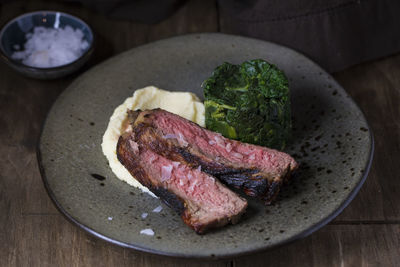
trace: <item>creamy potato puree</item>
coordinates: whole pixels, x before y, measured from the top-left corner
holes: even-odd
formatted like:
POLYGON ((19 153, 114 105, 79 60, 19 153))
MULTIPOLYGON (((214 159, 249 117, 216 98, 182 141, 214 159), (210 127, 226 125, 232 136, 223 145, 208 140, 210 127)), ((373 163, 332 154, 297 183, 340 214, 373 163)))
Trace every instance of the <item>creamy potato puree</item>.
POLYGON ((116 148, 119 137, 122 133, 122 127, 123 123, 127 117, 127 109, 135 110, 139 109, 144 110, 148 109, 161 108, 170 112, 181 116, 198 124, 203 127, 205 124, 204 105, 195 94, 187 92, 170 92, 153 86, 149 86, 135 91, 132 97, 127 98, 122 104, 115 109, 111 117, 107 128, 103 136, 102 149, 104 154, 109 161, 109 165, 116 176, 130 185, 139 188, 145 192, 147 192, 154 196, 148 189, 140 184, 126 169, 117 159, 116 148))

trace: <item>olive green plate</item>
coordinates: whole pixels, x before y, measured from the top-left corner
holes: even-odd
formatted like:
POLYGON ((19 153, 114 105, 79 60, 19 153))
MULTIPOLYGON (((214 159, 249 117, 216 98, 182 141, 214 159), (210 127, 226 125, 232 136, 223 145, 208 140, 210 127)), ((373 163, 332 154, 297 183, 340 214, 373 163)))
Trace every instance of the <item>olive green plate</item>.
POLYGON ((330 75, 304 56, 290 49, 271 43, 242 37, 219 34, 195 34, 163 40, 133 49, 110 59, 86 72, 71 84, 57 100, 49 113, 42 132, 38 153, 38 159, 44 183, 50 196, 60 211, 75 224, 96 236, 122 246, 152 253, 179 257, 216 258, 236 256, 271 248, 308 235, 321 227, 337 216, 356 194, 367 176, 373 153, 373 140, 367 123, 361 111, 341 86, 330 75), (284 189, 275 205, 266 207, 257 201, 250 200, 249 209, 240 222, 203 235, 198 235, 181 221, 178 215, 164 205, 164 209, 158 214, 151 211, 160 204, 160 200, 143 193, 116 178, 110 169, 101 149, 102 136, 114 109, 137 89, 150 85, 173 91, 191 91, 202 97, 201 82, 211 74, 214 68, 225 61, 238 64, 246 60, 262 58, 275 64, 285 71, 290 81, 294 125, 293 142, 287 149, 302 166, 297 177, 284 189), (155 236, 147 236, 139 233, 144 228, 152 228, 155 236), (96 174, 106 177, 102 182, 91 175, 96 174), (150 214, 144 219, 140 218, 143 212, 150 214))

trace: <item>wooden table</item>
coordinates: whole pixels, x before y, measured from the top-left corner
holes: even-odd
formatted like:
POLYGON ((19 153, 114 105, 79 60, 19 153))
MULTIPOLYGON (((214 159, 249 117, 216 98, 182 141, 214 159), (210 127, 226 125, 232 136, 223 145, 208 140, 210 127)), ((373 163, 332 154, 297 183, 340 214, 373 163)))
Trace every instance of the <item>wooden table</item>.
MULTIPOLYGON (((0 266, 190 266, 341 266, 400 266, 400 90, 400 54, 357 66, 334 75, 365 113, 374 133, 376 146, 375 157, 368 179, 355 199, 336 219, 320 230, 306 238, 275 250, 230 260, 206 262, 177 259, 149 255, 116 246, 91 236, 68 222, 55 208, 44 189, 37 165, 35 150, 42 124, 51 105, 57 97, 79 73, 66 78, 52 81, 42 81, 25 78, 0 63, 0 237, 0 266)), ((217 5, 214 1, 193 0, 187 3, 171 17, 157 25, 146 25, 124 21, 110 21, 101 15, 95 14, 74 3, 42 2, 10 1, 2 5, 0 11, 0 24, 24 12, 41 9, 56 9, 78 15, 87 21, 98 34, 98 45, 94 57, 87 65, 87 69, 111 56, 136 46, 166 37, 193 32, 209 32, 224 31, 218 15, 217 5)))

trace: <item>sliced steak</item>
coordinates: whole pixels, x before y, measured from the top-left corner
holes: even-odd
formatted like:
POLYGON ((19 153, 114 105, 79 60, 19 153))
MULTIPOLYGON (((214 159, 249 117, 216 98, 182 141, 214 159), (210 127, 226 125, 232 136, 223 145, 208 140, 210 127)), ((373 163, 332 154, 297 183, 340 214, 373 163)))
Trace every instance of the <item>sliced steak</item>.
POLYGON ((298 165, 292 157, 285 153, 264 147, 243 143, 225 138, 219 134, 208 130, 179 116, 160 109, 141 111, 130 111, 131 125, 134 129, 146 128, 147 134, 138 135, 142 143, 166 158, 186 164, 194 168, 200 166, 203 171, 218 178, 226 184, 242 190, 248 195, 257 197, 269 204, 276 198, 282 184, 287 180, 298 165))
POLYGON ((206 232, 208 229, 223 226, 229 223, 236 223, 247 206, 247 201, 231 191, 212 176, 188 165, 173 161, 159 154, 136 137, 143 136, 148 133, 145 127, 136 128, 134 127, 128 127, 128 132, 124 133, 119 139, 117 146, 117 155, 119 160, 127 169, 140 183, 148 188, 169 206, 177 211, 181 216, 184 222, 200 234, 206 232))

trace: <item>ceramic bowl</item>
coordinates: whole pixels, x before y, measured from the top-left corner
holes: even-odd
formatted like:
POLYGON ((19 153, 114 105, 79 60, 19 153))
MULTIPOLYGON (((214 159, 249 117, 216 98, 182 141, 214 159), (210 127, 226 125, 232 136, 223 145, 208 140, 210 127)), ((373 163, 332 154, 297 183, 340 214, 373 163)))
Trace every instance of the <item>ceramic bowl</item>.
POLYGON ((0 55, 6 64, 23 75, 33 78, 42 79, 53 79, 63 77, 76 71, 83 66, 85 62, 89 59, 93 51, 94 43, 94 35, 90 26, 80 19, 74 16, 62 12, 54 11, 35 11, 18 16, 7 23, 0 31, 0 55), (67 64, 55 67, 45 68, 34 67, 26 65, 21 61, 12 58, 12 54, 17 51, 17 48, 23 48, 26 41, 26 34, 33 32, 34 27, 42 26, 48 28, 63 28, 68 25, 75 29, 80 29, 84 35, 84 40, 88 42, 89 46, 84 51, 82 55, 75 60, 67 64))

